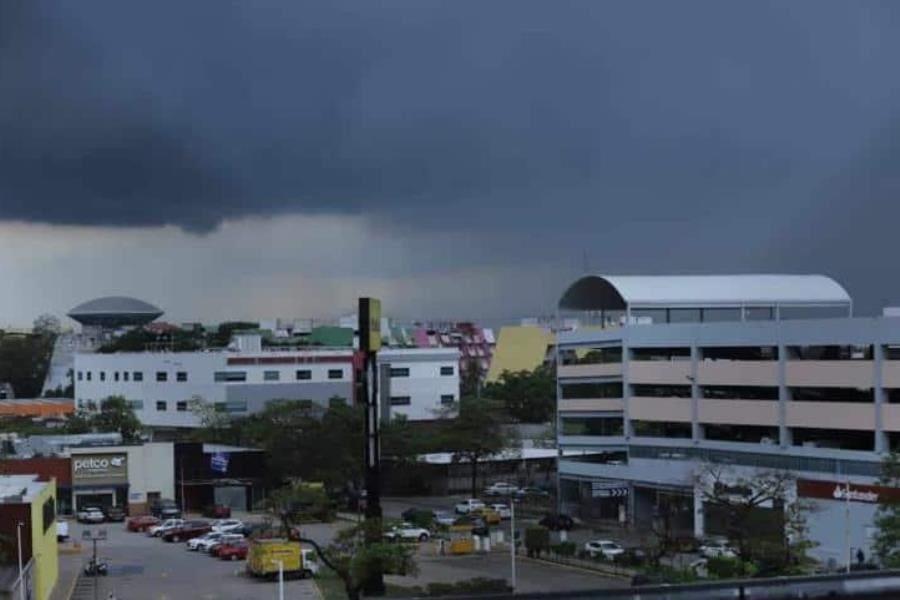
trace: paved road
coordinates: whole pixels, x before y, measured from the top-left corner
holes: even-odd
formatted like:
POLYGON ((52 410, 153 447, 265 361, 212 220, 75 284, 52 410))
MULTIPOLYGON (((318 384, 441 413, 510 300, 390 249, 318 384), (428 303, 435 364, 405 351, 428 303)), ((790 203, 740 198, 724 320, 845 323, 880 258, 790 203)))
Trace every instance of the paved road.
MULTIPOLYGON (((98 554, 109 562, 110 576, 98 578, 100 589, 97 597, 106 600, 111 591, 117 600, 179 600, 189 598, 204 600, 254 600, 277 597, 277 584, 250 579, 243 574, 244 562, 226 562, 201 554, 186 551, 183 543, 171 544, 139 534, 126 532, 121 524, 106 524, 109 540, 98 545, 98 554)), ((319 599, 318 592, 313 583, 307 580, 293 580, 285 583, 286 599, 319 599)), ((82 577, 72 600, 90 600, 94 598, 93 579, 82 577)), ((329 527, 317 525, 308 527, 308 534, 315 539, 325 541, 332 536, 329 527)), ((61 561, 73 560, 83 564, 89 559, 90 548, 86 547, 82 555, 60 556, 61 561)), ((71 530, 74 539, 80 539, 83 526, 72 523, 71 530)))

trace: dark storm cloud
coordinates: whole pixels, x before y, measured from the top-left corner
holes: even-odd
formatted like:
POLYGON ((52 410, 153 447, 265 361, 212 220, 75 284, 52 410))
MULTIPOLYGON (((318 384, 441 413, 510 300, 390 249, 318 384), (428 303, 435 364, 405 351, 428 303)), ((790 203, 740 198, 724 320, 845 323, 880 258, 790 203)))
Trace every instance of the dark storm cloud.
POLYGON ((358 212, 416 223, 478 220, 490 227, 591 223, 584 215, 622 221, 688 221, 736 212, 750 219, 782 209, 832 176, 887 118, 896 101, 897 11, 891 3, 559 2, 430 2, 421 0, 383 3, 220 2, 44 2, 12 0, 0 3, 0 218, 59 223, 134 225, 171 223, 193 230, 208 230, 224 218, 292 212, 358 212))

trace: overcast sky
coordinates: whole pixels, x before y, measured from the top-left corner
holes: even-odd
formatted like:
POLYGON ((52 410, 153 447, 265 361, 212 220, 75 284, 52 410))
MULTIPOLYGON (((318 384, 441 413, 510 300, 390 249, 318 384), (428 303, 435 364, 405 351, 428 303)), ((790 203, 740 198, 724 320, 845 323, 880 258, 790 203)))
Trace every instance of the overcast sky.
POLYGON ((26 324, 42 311, 61 314, 79 302, 105 294, 133 295, 162 306, 172 320, 275 316, 328 316, 351 309, 358 294, 380 294, 388 312, 401 317, 511 317, 550 312, 566 284, 584 270, 612 273, 821 272, 842 281, 865 313, 900 300, 895 251, 900 201, 900 3, 858 1, 473 1, 303 2, 295 0, 155 2, 3 0, 0 14, 0 324, 26 324))

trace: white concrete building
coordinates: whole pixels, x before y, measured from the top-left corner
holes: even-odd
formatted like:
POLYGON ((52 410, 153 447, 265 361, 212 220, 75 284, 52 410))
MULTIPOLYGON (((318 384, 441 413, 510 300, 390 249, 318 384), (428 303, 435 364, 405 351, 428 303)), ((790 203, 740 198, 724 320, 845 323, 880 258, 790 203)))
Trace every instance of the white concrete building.
POLYGON ((852 299, 837 282, 818 276, 591 277, 575 281, 560 299, 560 312, 578 311, 583 323, 599 322, 600 327, 586 327, 558 333, 558 443, 565 456, 558 462, 562 508, 588 518, 626 518, 635 525, 651 520, 662 498, 681 497, 690 508, 680 518, 680 527, 701 537, 710 530, 710 513, 704 507, 696 477, 711 465, 729 470, 731 477, 750 478, 774 471, 786 472, 796 479, 796 497, 805 498, 817 508, 809 515, 811 537, 820 544, 814 551, 822 560, 846 561, 848 545, 869 555, 877 497, 900 492, 876 487, 882 458, 891 449, 900 449, 900 318, 852 318, 852 299))
POLYGON ((379 352, 378 358, 380 377, 379 395, 382 418, 393 418, 400 415, 411 421, 431 420, 455 414, 452 411, 459 401, 460 384, 459 373, 459 352, 456 348, 388 349, 379 352))

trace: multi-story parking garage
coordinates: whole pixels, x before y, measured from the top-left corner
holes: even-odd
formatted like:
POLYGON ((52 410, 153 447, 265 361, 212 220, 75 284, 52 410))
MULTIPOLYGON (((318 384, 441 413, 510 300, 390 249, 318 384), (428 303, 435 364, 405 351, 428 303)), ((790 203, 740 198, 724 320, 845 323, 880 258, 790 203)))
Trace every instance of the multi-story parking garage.
POLYGON ((900 449, 900 318, 853 318, 851 298, 837 282, 822 276, 595 277, 582 277, 567 289, 558 305, 562 312, 578 311, 582 327, 558 333, 558 391, 559 445, 566 454, 559 465, 561 499, 566 509, 587 518, 620 518, 637 525, 651 521, 664 499, 685 509, 674 517, 681 528, 699 537, 715 529, 695 482, 707 465, 723 466, 740 478, 771 471, 786 471, 797 480, 793 492, 811 503, 810 530, 821 559, 844 560, 849 546, 869 553, 873 517, 879 498, 899 491, 876 487, 882 459, 890 449, 900 449))

